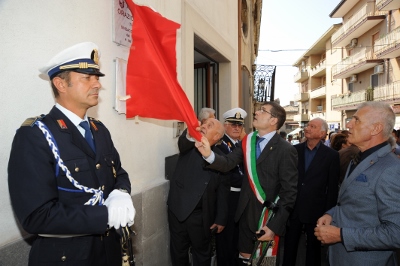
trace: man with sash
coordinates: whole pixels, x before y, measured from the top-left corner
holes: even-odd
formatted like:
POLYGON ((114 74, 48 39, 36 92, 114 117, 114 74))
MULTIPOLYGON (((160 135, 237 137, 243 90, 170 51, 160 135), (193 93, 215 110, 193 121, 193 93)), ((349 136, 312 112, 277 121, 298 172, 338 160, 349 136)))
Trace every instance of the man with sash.
MULTIPOLYGON (((228 173, 230 180, 229 207, 228 212, 228 221, 223 231, 216 235, 216 244, 217 262, 218 266, 228 266, 235 265, 238 256, 238 252, 237 248, 239 232, 238 224, 233 220, 237 209, 242 183, 245 176, 244 171, 243 164, 239 164, 228 173)), ((240 108, 234 108, 229 110, 223 114, 225 134, 220 142, 216 144, 216 148, 220 149, 224 154, 228 154, 232 152, 240 145, 239 139, 243 130, 244 119, 247 117, 247 112, 240 108)))
POLYGON ((135 213, 130 194, 131 184, 127 172, 122 168, 119 155, 114 146, 108 129, 98 120, 88 117, 86 113, 89 108, 97 105, 101 85, 98 78, 104 76, 99 67, 99 51, 96 44, 85 41, 62 51, 51 59, 40 71, 49 77, 56 102, 49 114, 27 119, 17 131, 12 145, 8 168, 8 181, 11 201, 15 213, 24 230, 37 236, 32 246, 29 257, 29 265, 80 265, 113 266, 122 264, 120 237, 115 230, 133 224, 135 213))
POLYGON ((265 102, 254 115, 253 126, 258 130, 249 134, 243 139, 241 147, 227 155, 221 156, 211 151, 208 141, 204 138, 200 142, 196 142, 196 146, 206 160, 211 164, 207 167, 220 171, 225 172, 235 167, 244 161, 246 177, 243 181, 238 207, 235 217, 235 221, 239 222, 239 253, 238 265, 244 265, 250 257, 254 247, 254 236, 262 229, 265 233, 257 240, 264 241, 276 240, 272 248, 268 252, 268 256, 276 256, 279 236, 284 235, 287 220, 296 200, 298 171, 297 170, 297 150, 275 132, 284 124, 286 117, 286 111, 276 102, 265 102), (264 207, 276 203, 279 207, 266 225, 269 210, 264 207))

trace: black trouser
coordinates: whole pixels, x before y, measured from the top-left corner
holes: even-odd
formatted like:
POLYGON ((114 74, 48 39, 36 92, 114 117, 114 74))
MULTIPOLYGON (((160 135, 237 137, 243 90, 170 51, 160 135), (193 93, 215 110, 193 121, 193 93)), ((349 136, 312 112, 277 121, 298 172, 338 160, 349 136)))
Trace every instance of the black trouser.
POLYGON ((239 232, 238 223, 234 223, 234 218, 238 203, 240 194, 240 191, 236 192, 231 191, 229 195, 229 199, 228 220, 226 225, 224 229, 220 234, 216 234, 216 242, 217 264, 219 266, 230 266, 235 265, 238 257, 239 253, 237 245, 238 245, 239 232))
POLYGON ((296 264, 297 253, 299 240, 304 226, 304 230, 306 234, 306 261, 305 265, 310 266, 321 266, 321 243, 317 239, 314 234, 314 230, 316 223, 301 223, 298 217, 293 219, 289 219, 287 230, 285 235, 283 261, 283 266, 295 266, 296 264))
POLYGON ((210 266, 211 262, 211 244, 210 246, 211 239, 210 234, 206 236, 202 219, 202 209, 193 211, 185 221, 180 222, 172 212, 168 209, 168 218, 170 233, 170 251, 172 263, 173 266, 185 266, 189 265, 189 257, 188 255, 189 247, 191 247, 192 258, 194 266, 210 266))

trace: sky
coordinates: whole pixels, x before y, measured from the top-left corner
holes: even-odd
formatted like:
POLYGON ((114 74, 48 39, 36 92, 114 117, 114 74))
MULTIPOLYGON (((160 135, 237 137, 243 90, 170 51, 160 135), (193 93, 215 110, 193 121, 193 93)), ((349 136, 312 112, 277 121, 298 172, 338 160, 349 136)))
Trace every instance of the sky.
POLYGON ((294 75, 297 73, 298 69, 292 66, 333 24, 342 23, 341 19, 330 18, 329 15, 340 2, 340 0, 263 0, 260 34, 260 39, 258 56, 256 60, 256 64, 276 66, 275 81, 275 99, 279 98, 282 106, 288 105, 293 98, 294 94, 298 93, 298 84, 294 83, 294 75), (272 52, 266 50, 285 50, 278 52, 272 52))

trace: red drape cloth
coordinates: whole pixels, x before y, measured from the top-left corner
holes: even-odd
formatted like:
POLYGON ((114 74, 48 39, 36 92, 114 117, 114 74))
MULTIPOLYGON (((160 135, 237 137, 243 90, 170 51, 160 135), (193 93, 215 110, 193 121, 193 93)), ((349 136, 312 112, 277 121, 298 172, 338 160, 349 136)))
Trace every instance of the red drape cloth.
POLYGON ((133 15, 132 42, 127 66, 126 83, 126 94, 132 97, 126 101, 126 117, 131 118, 137 115, 143 117, 167 120, 176 120, 183 121, 187 124, 190 135, 199 141, 202 135, 194 129, 199 125, 195 112, 177 79, 176 62, 176 31, 180 28, 180 24, 167 19, 162 16, 148 7, 136 5, 132 0, 125 1, 133 15))

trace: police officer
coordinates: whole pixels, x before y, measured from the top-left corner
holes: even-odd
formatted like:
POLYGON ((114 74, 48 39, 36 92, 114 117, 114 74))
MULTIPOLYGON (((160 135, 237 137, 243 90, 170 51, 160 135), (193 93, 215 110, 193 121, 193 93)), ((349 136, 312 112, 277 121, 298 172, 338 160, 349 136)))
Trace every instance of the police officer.
MULTIPOLYGON (((230 191, 229 198, 228 221, 224 230, 220 233, 216 235, 216 242, 217 262, 218 266, 226 265, 227 266, 236 265, 236 261, 239 253, 237 248, 238 240, 238 224, 234 222, 234 218, 238 203, 242 182, 244 175, 243 165, 239 164, 236 168, 232 169, 229 173, 230 179, 230 191)), ((230 153, 240 144, 239 140, 243 130, 244 120, 247 115, 246 111, 240 108, 234 108, 229 110, 223 114, 225 133, 221 142, 215 146, 226 154, 230 153)))
POLYGON ((100 53, 96 44, 87 41, 66 49, 52 58, 40 71, 49 76, 55 97, 56 104, 47 115, 27 119, 17 131, 12 145, 8 168, 8 180, 10 196, 14 211, 23 228, 29 233, 37 235, 29 256, 29 265, 122 265, 120 237, 115 230, 133 224, 135 212, 130 195, 131 187, 128 175, 121 165, 119 155, 112 142, 110 133, 104 125, 98 120, 88 117, 86 113, 89 108, 97 105, 101 85, 98 78, 105 75, 100 71, 98 62, 100 53))

